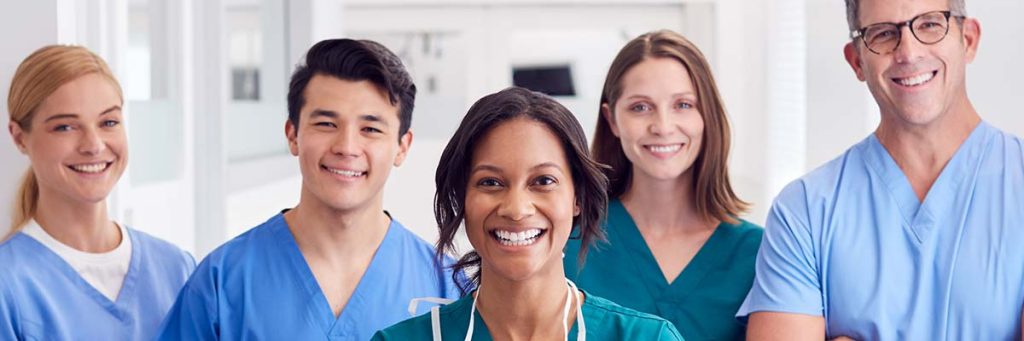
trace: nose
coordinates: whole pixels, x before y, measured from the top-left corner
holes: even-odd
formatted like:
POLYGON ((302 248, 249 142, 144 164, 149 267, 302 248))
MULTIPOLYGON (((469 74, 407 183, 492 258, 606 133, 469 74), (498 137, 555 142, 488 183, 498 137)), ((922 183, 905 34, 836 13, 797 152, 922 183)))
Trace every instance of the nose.
POLYGON ((359 154, 358 137, 358 132, 350 131, 353 129, 340 129, 334 138, 331 147, 331 152, 338 155, 345 156, 355 156, 359 154))
POLYGON ((895 50, 892 52, 896 62, 900 64, 913 62, 922 57, 922 51, 927 47, 917 39, 911 29, 910 25, 905 26, 900 28, 900 40, 895 50))
POLYGON ((535 214, 536 208, 530 195, 523 189, 510 189, 503 198, 498 209, 497 214, 501 217, 514 221, 521 221, 535 214))
POLYGON ((675 130, 671 115, 667 110, 661 109, 657 109, 651 119, 649 127, 649 132, 656 135, 671 135, 675 130))
POLYGON ((78 142, 78 152, 82 154, 92 156, 97 155, 104 150, 105 144, 101 135, 95 128, 86 127, 82 129, 82 134, 78 142))

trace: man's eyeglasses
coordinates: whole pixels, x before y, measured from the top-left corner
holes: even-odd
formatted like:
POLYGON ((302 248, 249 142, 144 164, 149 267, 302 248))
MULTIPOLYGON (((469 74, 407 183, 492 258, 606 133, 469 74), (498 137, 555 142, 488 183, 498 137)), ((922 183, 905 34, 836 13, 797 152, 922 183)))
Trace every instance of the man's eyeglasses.
POLYGON ((875 54, 887 54, 896 50, 901 42, 902 27, 908 26, 913 36, 920 42, 927 45, 935 44, 941 41, 947 34, 949 30, 949 19, 953 17, 962 19, 964 16, 953 16, 950 11, 934 11, 919 15, 907 21, 899 23, 878 23, 866 26, 860 29, 851 31, 851 39, 861 38, 867 48, 875 54))

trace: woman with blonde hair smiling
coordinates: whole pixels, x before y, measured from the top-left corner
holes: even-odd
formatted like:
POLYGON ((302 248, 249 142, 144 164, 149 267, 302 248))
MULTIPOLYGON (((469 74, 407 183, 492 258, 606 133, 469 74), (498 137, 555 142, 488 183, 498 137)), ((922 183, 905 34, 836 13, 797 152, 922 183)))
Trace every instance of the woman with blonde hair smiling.
POLYGON ((11 230, 0 245, 0 334, 2 340, 42 339, 139 340, 152 338, 180 288, 195 267, 192 257, 171 244, 112 221, 107 214, 106 199, 127 165, 127 142, 122 113, 123 98, 120 86, 104 61, 84 47, 54 45, 40 48, 22 62, 13 77, 8 98, 9 132, 19 151, 28 156, 31 164, 18 192, 11 230))

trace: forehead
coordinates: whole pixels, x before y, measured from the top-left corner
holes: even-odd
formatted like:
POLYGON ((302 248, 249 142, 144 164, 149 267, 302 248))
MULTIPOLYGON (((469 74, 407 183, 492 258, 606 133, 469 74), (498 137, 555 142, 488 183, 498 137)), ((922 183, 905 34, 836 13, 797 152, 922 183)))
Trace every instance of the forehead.
POLYGON ((945 10, 949 9, 949 0, 860 0, 859 17, 862 26, 883 22, 900 22, 908 20, 920 14, 932 11, 945 10))
POLYGON ((662 57, 658 58, 646 58, 632 67, 624 74, 621 83, 622 87, 622 96, 626 97, 632 95, 648 95, 662 93, 676 94, 688 92, 692 92, 694 87, 689 73, 685 66, 676 59, 662 57))
POLYGON ((556 164, 564 170, 568 170, 566 154, 560 140, 546 124, 529 119, 521 117, 500 123, 483 135, 477 142, 473 151, 472 161, 473 165, 484 163, 497 166, 507 171, 524 170, 540 164, 548 162, 556 164))
POLYGON ((316 74, 311 78, 304 91, 305 103, 301 111, 305 116, 316 110, 334 111, 343 116, 352 115, 378 114, 387 120, 398 120, 399 104, 392 105, 386 92, 368 80, 354 81, 344 80, 339 78, 320 74, 316 74))
POLYGON ((34 121, 44 120, 51 116, 63 114, 75 114, 82 118, 95 117, 112 107, 121 105, 121 100, 116 88, 109 79, 97 73, 93 73, 82 76, 62 85, 42 102, 36 110, 34 121))

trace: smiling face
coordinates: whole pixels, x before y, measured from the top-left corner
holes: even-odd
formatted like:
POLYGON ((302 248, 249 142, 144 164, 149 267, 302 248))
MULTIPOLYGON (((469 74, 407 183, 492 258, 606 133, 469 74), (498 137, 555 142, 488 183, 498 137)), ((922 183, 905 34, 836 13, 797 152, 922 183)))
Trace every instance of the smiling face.
POLYGON ((20 151, 29 157, 32 169, 39 183, 40 197, 45 198, 61 198, 75 202, 98 203, 104 200, 118 181, 127 164, 127 140, 122 122, 121 99, 115 87, 108 78, 94 73, 79 77, 61 86, 41 103, 31 119, 30 129, 26 130, 11 121, 9 128, 20 151))
MULTIPOLYGON (((980 29, 975 19, 966 19, 961 26, 956 18, 950 18, 948 34, 941 41, 930 45, 922 43, 915 38, 908 27, 901 28, 901 40, 896 50, 888 53, 877 54, 868 50, 860 38, 846 45, 846 58, 860 80, 866 82, 882 113, 884 119, 895 120, 914 125, 926 125, 937 120, 958 106, 967 103, 965 84, 965 66, 973 60, 976 50, 980 29)), ((862 26, 886 22, 899 23, 931 11, 949 10, 948 0, 862 0, 858 17, 862 26)))
POLYGON ((562 275, 562 252, 571 231, 574 216, 578 214, 571 171, 561 143, 548 127, 541 123, 525 118, 517 118, 498 124, 480 138, 473 152, 465 201, 465 224, 469 240, 482 259, 481 273, 486 277, 491 274, 513 281, 530 279, 541 273, 562 275))
POLYGON ((608 121, 613 134, 620 139, 623 152, 632 164, 634 177, 642 176, 660 180, 675 180, 690 169, 700 152, 705 125, 701 113, 697 110, 698 98, 689 73, 682 63, 670 58, 649 58, 632 67, 623 76, 621 81, 622 93, 613 108, 603 107, 604 118, 608 121))
POLYGON ((303 179, 303 200, 315 200, 335 210, 348 211, 382 204, 382 189, 393 166, 400 166, 411 143, 413 133, 407 132, 400 140, 398 134, 399 128, 398 107, 390 103, 386 94, 369 81, 350 81, 318 74, 311 79, 304 93, 305 101, 297 129, 290 121, 285 125, 291 153, 298 156, 303 179))

